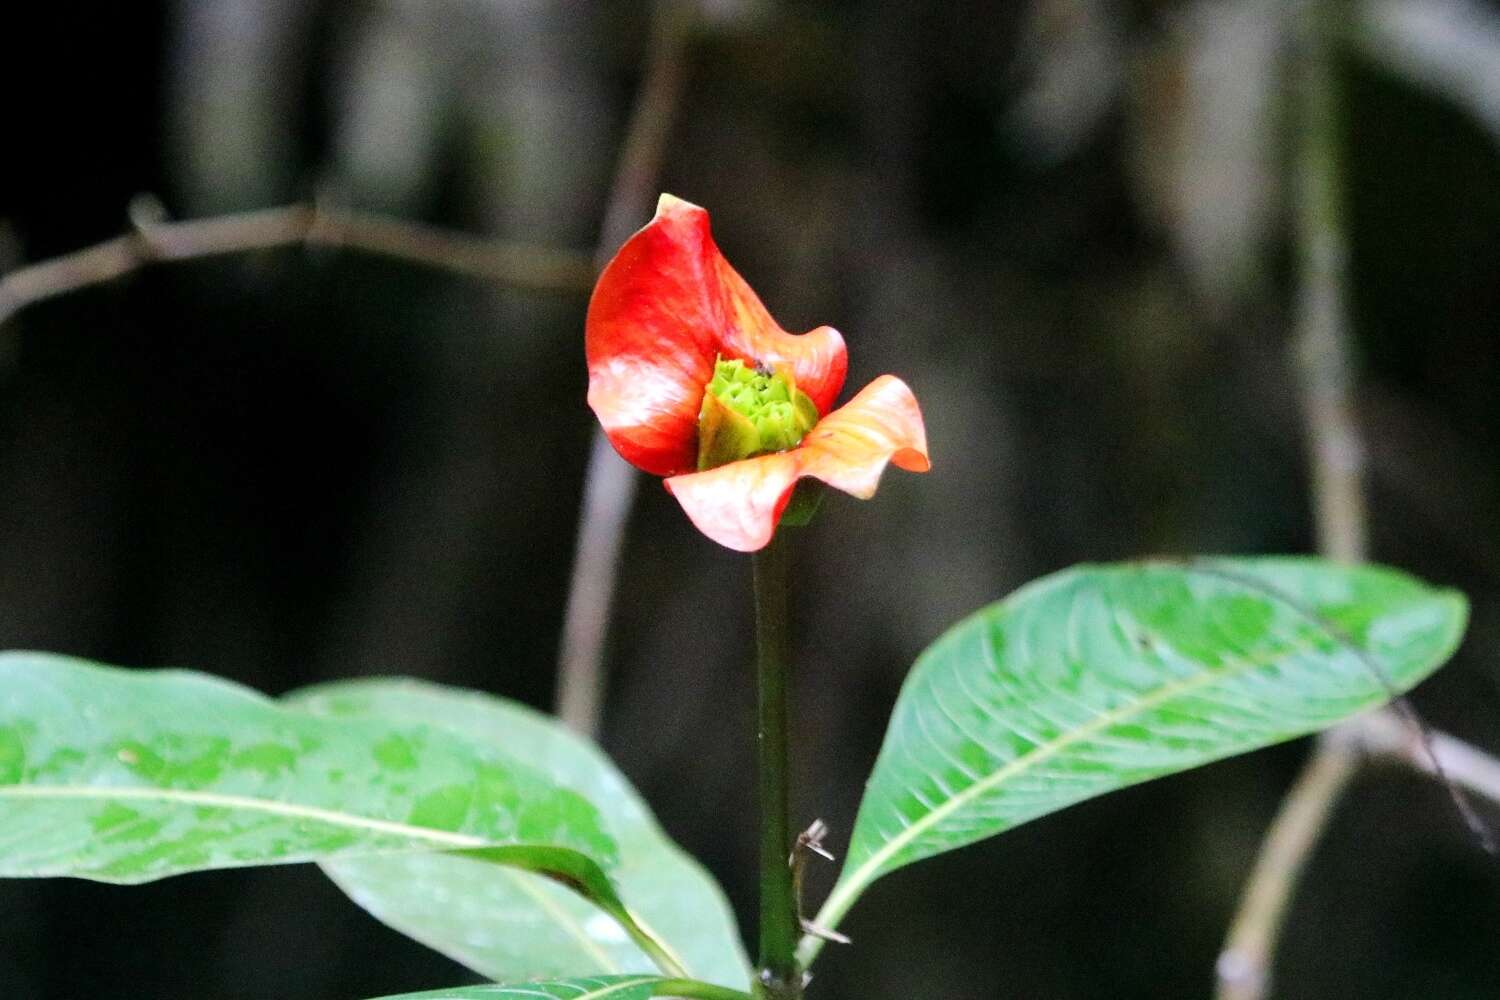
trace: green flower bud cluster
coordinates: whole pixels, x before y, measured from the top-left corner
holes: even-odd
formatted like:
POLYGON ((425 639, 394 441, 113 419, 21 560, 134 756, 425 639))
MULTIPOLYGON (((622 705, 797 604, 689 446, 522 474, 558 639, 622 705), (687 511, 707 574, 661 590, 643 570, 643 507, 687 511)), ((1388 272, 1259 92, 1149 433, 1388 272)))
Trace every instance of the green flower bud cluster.
POLYGON ((737 360, 727 361, 719 360, 708 389, 734 411, 748 418, 759 435, 761 450, 769 452, 783 450, 795 446, 807 430, 797 428, 791 393, 793 389, 784 378, 774 373, 764 373, 737 360))
POLYGON ((818 420, 818 412, 811 399, 797 389, 788 371, 768 371, 758 366, 748 366, 741 360, 726 360, 719 358, 713 376, 707 386, 699 417, 699 470, 706 469, 756 455, 787 450, 796 446, 818 420))

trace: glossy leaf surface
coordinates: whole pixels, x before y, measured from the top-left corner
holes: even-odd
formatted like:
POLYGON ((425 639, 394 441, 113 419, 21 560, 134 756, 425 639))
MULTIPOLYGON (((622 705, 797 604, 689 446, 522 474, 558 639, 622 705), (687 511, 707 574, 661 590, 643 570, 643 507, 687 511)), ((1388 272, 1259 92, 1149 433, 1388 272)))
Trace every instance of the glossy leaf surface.
POLYGON ((383 997, 378 1000, 645 1000, 655 995, 654 990, 661 981, 658 977, 637 975, 578 978, 511 985, 488 984, 383 997))
MULTIPOLYGON (((906 864, 975 842, 1093 796, 1325 728, 1413 686, 1449 658, 1465 629, 1464 597, 1379 567, 1342 567, 1311 559, 1276 558, 1080 567, 1044 578, 959 623, 921 655, 903 688, 856 822, 847 862, 818 922, 832 926, 870 882, 906 864)), ((804 958, 819 950, 811 940, 804 942, 804 958)))
POLYGON ((403 852, 464 851, 485 859, 465 862, 480 868, 501 864, 551 872, 577 886, 609 894, 609 882, 592 858, 612 865, 618 852, 590 803, 534 769, 514 763, 490 747, 430 726, 372 720, 329 720, 281 707, 249 689, 188 671, 124 671, 48 654, 0 653, 0 876, 70 876, 129 884, 196 870, 403 852))
MULTIPOLYGON (((748 984, 748 964, 728 905, 713 879, 663 833, 637 792, 598 749, 541 713, 492 696, 414 681, 376 679, 329 684, 289 695, 288 704, 323 715, 442 727, 523 761, 594 803, 619 851, 619 863, 611 872, 627 905, 679 961, 688 976, 742 988, 748 984)), ((524 872, 481 866, 451 854, 338 859, 324 865, 330 876, 363 907, 387 924, 495 980, 565 974, 583 967, 613 972, 657 971, 650 959, 604 914, 559 886, 524 872)))

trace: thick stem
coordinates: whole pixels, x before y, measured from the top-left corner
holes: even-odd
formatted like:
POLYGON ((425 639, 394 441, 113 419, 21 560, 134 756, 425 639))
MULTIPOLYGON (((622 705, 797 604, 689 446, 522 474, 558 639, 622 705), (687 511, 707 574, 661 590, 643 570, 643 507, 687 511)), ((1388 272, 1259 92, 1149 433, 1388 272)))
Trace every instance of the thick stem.
POLYGON ((790 667, 788 613, 788 544, 783 531, 753 557, 759 694, 758 733, 761 816, 761 896, 758 994, 768 1000, 796 1000, 802 996, 801 972, 794 954, 801 930, 789 859, 792 843, 789 818, 788 773, 788 715, 790 667))

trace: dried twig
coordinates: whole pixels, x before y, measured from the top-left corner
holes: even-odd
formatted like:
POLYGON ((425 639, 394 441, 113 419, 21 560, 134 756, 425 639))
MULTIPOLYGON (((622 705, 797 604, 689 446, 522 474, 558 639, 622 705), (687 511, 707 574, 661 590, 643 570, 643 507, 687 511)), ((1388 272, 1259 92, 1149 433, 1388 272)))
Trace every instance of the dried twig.
MULTIPOLYGON (((1329 33, 1339 0, 1304 0, 1297 14, 1291 86, 1298 101, 1297 146, 1294 170, 1296 241, 1300 256, 1295 360, 1301 382, 1304 420, 1319 551, 1331 558, 1351 563, 1364 558, 1368 535, 1362 477, 1363 453, 1354 413, 1345 288, 1347 249, 1342 214, 1339 102, 1329 33)), ((1321 838, 1334 805, 1354 775, 1359 760, 1346 731, 1340 727, 1320 737, 1309 763, 1286 797, 1265 838, 1217 963, 1217 1000, 1262 1000, 1269 990, 1272 961, 1290 899, 1306 863, 1321 838)))
POLYGON ((1434 732, 1426 743, 1391 712, 1381 712, 1355 721, 1351 727, 1361 749, 1374 757, 1392 760, 1426 773, 1435 774, 1440 765, 1443 777, 1500 807, 1500 759, 1446 733, 1434 732))
MULTIPOLYGON (((593 438, 581 509, 577 548, 562 632, 557 685, 557 708, 559 717, 577 732, 596 737, 606 677, 603 663, 604 637, 613 595, 624 532, 638 483, 633 469, 617 456, 601 430, 593 438)), ((633 110, 610 193, 595 262, 601 270, 632 231, 645 221, 653 202, 667 139, 680 102, 686 76, 685 53, 696 18, 696 4, 688 0, 661 0, 656 5, 645 76, 633 110)))
POLYGON ((0 278, 0 325, 27 306, 97 284, 109 282, 156 263, 182 261, 294 245, 334 249, 343 248, 396 259, 523 288, 554 292, 578 293, 587 290, 592 280, 592 266, 584 256, 568 251, 489 239, 397 219, 315 205, 299 204, 188 221, 162 221, 149 210, 149 201, 138 197, 132 206, 133 231, 94 246, 21 268, 0 278))
POLYGON ((1346 740, 1329 740, 1315 753, 1282 804, 1266 836, 1216 966, 1218 985, 1216 1000, 1258 1000, 1266 994, 1271 960, 1290 897, 1304 862, 1310 856, 1328 822, 1333 806, 1356 774, 1359 761, 1358 750, 1346 740))
MULTIPOLYGON (((1305 0, 1297 14, 1292 84, 1299 102, 1298 145, 1295 163, 1296 239, 1300 254, 1296 351, 1320 553, 1341 563, 1364 560, 1368 542, 1368 521, 1363 482, 1364 450, 1356 421, 1346 288, 1348 250, 1343 219, 1339 104, 1332 47, 1341 11, 1341 0, 1305 0)), ((1217 962, 1217 1000, 1264 1000, 1269 991, 1274 954, 1291 897, 1338 801, 1357 772, 1361 750, 1374 750, 1436 775, 1448 785, 1467 821, 1476 823, 1458 785, 1500 801, 1500 762, 1445 734, 1414 731, 1408 721, 1389 709, 1342 725, 1320 736, 1310 761, 1286 797, 1267 834, 1217 962)))

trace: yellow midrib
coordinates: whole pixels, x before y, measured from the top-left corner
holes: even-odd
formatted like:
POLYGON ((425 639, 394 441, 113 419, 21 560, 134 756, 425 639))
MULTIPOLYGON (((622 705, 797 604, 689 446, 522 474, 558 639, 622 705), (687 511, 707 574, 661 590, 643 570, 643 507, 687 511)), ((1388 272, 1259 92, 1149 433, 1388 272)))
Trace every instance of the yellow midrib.
POLYGON ((1004 782, 1053 757, 1065 749, 1164 702, 1199 687, 1233 678, 1268 665, 1248 657, 1238 666, 1219 671, 1210 671, 1167 685, 1133 703, 1108 711, 1036 748, 962 790, 893 837, 846 878, 841 878, 819 913, 816 923, 822 927, 833 927, 857 894, 880 874, 880 868, 892 857, 947 816, 1004 782))
MULTIPOLYGON (((192 806, 225 808, 319 821, 332 825, 401 837, 433 844, 448 849, 467 849, 494 846, 494 842, 481 838, 292 803, 200 791, 123 786, 62 786, 16 785, 0 787, 0 798, 115 800, 166 802, 192 806)), ((529 885, 520 872, 511 872, 517 884, 545 910, 588 951, 608 966, 603 971, 617 971, 618 967, 575 921, 529 885)), ((610 992, 619 986, 632 984, 612 984, 610 992)))
MULTIPOLYGON (((553 917, 565 932, 573 936, 583 949, 601 963, 601 971, 613 973, 619 971, 619 967, 615 962, 588 933, 583 926, 561 907, 552 900, 524 873, 507 869, 508 873, 524 893, 532 898, 537 905, 553 917)), ((600 992, 589 996, 602 996, 606 993, 600 992)), ((611 984, 616 986, 633 984, 611 984)))
POLYGON ((463 849, 497 846, 491 841, 483 838, 288 802, 201 791, 128 786, 0 785, 0 798, 152 801, 204 807, 224 808, 322 822, 330 825, 401 837, 439 845, 446 849, 463 849))
POLYGON ((622 990, 632 988, 643 984, 657 981, 659 977, 651 976, 644 976, 640 978, 614 983, 599 990, 582 995, 575 1000, 596 1000, 622 990))

